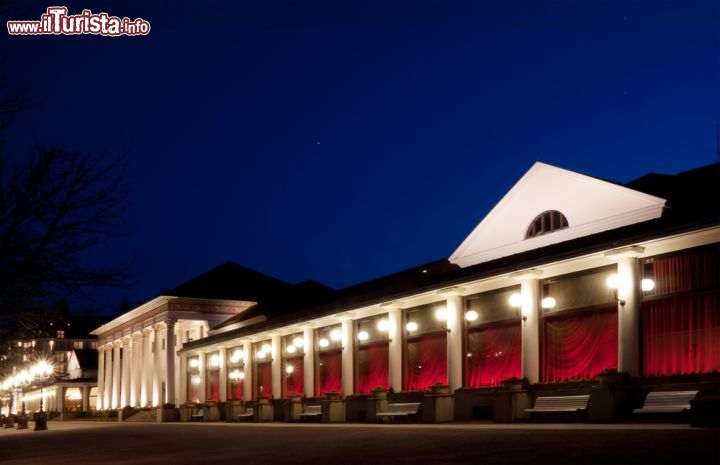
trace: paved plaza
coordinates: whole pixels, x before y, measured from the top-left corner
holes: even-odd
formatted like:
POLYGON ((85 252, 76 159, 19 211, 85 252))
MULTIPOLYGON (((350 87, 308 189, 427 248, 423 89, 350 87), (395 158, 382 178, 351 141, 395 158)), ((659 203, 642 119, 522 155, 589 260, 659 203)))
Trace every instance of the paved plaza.
POLYGON ((199 464, 292 464, 296 465, 472 464, 720 464, 720 428, 693 428, 685 424, 533 424, 455 423, 438 425, 416 424, 353 424, 223 423, 130 423, 75 421, 50 421, 48 431, 33 431, 32 421, 28 430, 0 429, 0 447, 3 465, 28 464, 199 464))

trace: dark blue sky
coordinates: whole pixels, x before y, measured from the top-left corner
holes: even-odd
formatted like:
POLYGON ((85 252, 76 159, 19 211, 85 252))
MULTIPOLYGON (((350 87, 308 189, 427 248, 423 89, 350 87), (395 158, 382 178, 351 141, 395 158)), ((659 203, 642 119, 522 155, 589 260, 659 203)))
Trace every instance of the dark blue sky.
MULTIPOLYGON (((536 160, 623 183, 651 171, 672 173, 715 162, 715 124, 720 117, 720 4, 717 0, 589 1, 271 1, 204 2, 131 0, 123 2, 64 2, 72 15, 85 9, 149 21, 152 29, 148 36, 110 38, 97 36, 3 36, 2 52, 10 61, 17 82, 30 83, 43 104, 22 117, 14 129, 15 140, 61 142, 75 149, 116 151, 132 144, 130 179, 132 189, 127 224, 138 226, 136 234, 97 250, 93 259, 110 261, 135 255, 141 282, 131 290, 103 294, 111 308, 123 297, 144 301, 228 259, 291 282, 313 278, 336 288, 449 256, 471 230, 536 160)), ((36 21, 51 3, 32 2, 29 18, 36 21)))

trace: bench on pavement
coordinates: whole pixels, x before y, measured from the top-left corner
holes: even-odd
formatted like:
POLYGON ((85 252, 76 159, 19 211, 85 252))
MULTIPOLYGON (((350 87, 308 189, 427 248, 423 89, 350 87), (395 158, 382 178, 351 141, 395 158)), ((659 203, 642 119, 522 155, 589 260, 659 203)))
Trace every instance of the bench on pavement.
POLYGON ((690 401, 696 398, 700 390, 684 390, 682 391, 652 391, 647 394, 642 407, 633 409, 633 415, 639 414, 687 414, 691 407, 690 401))
POLYGON ((321 415, 321 405, 306 405, 303 412, 298 415, 301 420, 311 420, 311 419, 320 421, 321 415))
POLYGON ((204 418, 204 414, 202 410, 202 409, 197 412, 190 415, 190 420, 193 421, 197 421, 202 422, 204 418))
POLYGON ((557 414, 563 416, 582 416, 587 412, 590 395, 565 395, 561 396, 538 396, 533 407, 523 410, 532 418, 533 414, 538 415, 557 414))
POLYGON ((252 421, 253 419, 254 411, 253 407, 248 407, 244 412, 237 415, 238 419, 238 421, 252 421))
POLYGON ((386 411, 376 412, 376 417, 378 421, 384 421, 388 422, 393 420, 398 417, 403 417, 417 420, 421 404, 418 402, 412 402, 408 403, 388 403, 386 411))

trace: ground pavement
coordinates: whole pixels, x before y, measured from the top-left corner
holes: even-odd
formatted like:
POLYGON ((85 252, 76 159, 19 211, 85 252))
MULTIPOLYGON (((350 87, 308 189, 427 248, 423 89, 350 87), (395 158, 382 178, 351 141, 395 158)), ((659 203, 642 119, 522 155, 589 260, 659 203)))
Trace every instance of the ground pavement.
POLYGON ((121 465, 166 464, 330 465, 439 464, 549 464, 697 464, 720 465, 720 428, 700 428, 682 424, 646 424, 526 423, 498 424, 481 422, 438 424, 392 424, 222 423, 133 423, 78 421, 50 421, 46 431, 34 431, 32 421, 26 430, 0 428, 0 465, 31 464, 63 465, 80 463, 121 465))

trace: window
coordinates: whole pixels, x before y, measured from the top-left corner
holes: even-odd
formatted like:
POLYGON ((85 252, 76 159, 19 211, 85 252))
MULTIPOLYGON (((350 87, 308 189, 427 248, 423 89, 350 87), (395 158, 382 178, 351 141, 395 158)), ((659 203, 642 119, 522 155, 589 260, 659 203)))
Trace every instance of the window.
POLYGON ((510 303, 512 296, 520 291, 519 285, 469 296, 465 300, 465 316, 464 320, 466 326, 464 387, 497 386, 503 379, 521 376, 521 323, 516 310, 510 303))
POLYGON ((357 341, 355 359, 355 392, 366 394, 378 387, 389 389, 389 322, 387 313, 356 321, 356 333, 357 341))
POLYGON ((199 402, 201 390, 200 361, 198 356, 188 358, 186 370, 187 370, 187 400, 190 402, 199 402))
POLYGON ((243 399, 243 381, 245 376, 244 371, 244 363, 243 346, 238 346, 228 349, 227 348, 226 358, 227 362, 228 382, 227 393, 228 399, 243 399))
POLYGON ((445 327, 445 301, 413 308, 405 310, 405 327, 406 339, 404 347, 405 362, 404 371, 404 390, 414 391, 427 389, 433 384, 438 383, 447 384, 447 333, 445 327))
POLYGON ((253 344, 253 349, 255 362, 254 391, 254 397, 272 397, 272 343, 270 339, 253 344))
POLYGON ((685 373, 706 373, 720 370, 720 283, 720 245, 716 244, 711 246, 688 250, 678 254, 649 258, 643 264, 643 278, 652 279, 655 284, 654 288, 644 292, 642 307, 643 375, 667 375, 685 373))
POLYGON ((316 395, 324 395, 329 391, 333 391, 342 392, 342 329, 340 324, 316 329, 316 339, 317 343, 316 354, 316 385, 315 387, 316 395))
POLYGON ((556 210, 550 210, 542 213, 533 220, 527 230, 525 238, 527 239, 551 232, 567 228, 569 227, 567 219, 562 213, 556 210))
POLYGON ((210 400, 219 401, 220 367, 221 362, 219 353, 217 352, 206 355, 205 365, 206 367, 206 392, 205 399, 210 400))
POLYGON ((302 333, 296 333, 284 337, 282 340, 284 353, 283 372, 284 381, 283 384, 283 396, 287 396, 292 393, 304 394, 304 341, 302 333))

